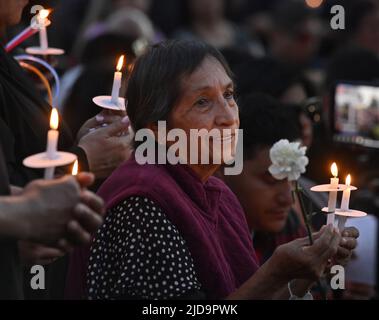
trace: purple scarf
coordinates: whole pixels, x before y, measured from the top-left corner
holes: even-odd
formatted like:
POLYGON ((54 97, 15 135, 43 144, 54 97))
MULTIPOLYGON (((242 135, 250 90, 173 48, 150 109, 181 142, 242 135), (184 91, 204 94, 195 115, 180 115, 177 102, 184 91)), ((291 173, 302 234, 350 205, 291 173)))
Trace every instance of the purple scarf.
MULTIPOLYGON (((237 199, 227 186, 219 178, 211 177, 204 184, 189 167, 184 165, 140 165, 132 158, 117 169, 101 187, 98 193, 105 201, 107 210, 111 209, 127 198, 138 195, 149 198, 162 208, 168 218, 178 229, 185 241, 191 253, 198 278, 208 298, 215 299, 221 299, 226 297, 234 291, 256 272, 258 265, 257 260, 253 247, 251 238, 243 211, 237 199)), ((84 286, 89 254, 88 247, 75 251, 70 262, 66 298, 78 298, 85 296, 84 286)))

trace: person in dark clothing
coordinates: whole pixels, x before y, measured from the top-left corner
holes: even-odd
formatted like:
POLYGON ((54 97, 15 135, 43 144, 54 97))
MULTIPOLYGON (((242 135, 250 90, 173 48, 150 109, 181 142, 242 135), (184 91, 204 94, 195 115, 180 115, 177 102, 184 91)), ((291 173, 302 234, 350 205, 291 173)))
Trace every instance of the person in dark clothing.
MULTIPOLYGON (((300 256, 309 249, 312 256, 313 247, 303 248, 304 243, 309 244, 306 238, 293 241, 282 246, 265 265, 258 269, 257 261, 250 234, 242 208, 234 194, 221 180, 213 176, 220 166, 215 160, 215 150, 212 146, 196 145, 190 153, 204 156, 204 149, 209 148, 210 162, 190 161, 190 155, 181 155, 179 164, 159 164, 153 160, 141 165, 137 163, 141 155, 141 142, 136 139, 136 151, 129 161, 120 166, 100 188, 99 193, 107 204, 107 219, 95 236, 92 247, 78 253, 72 261, 72 279, 82 280, 81 288, 74 288, 81 297, 87 292, 87 297, 98 299, 120 299, 131 298, 148 299, 197 298, 201 296, 212 299, 259 299, 288 298, 288 279, 308 278, 309 272, 287 272, 298 268, 299 264, 306 270, 307 266, 299 262, 300 256)), ((223 130, 239 128, 238 106, 234 98, 234 85, 229 68, 221 54, 211 46, 197 41, 172 41, 155 45, 137 60, 129 80, 127 92, 129 114, 134 131, 149 128, 152 132, 152 145, 161 144, 161 138, 156 136, 158 121, 167 121, 169 129, 181 129, 186 133, 185 150, 191 143, 190 132, 194 130, 217 131, 235 147, 237 136, 223 130)), ((331 258, 338 250, 340 239, 330 226, 317 234, 320 253, 331 258), (326 246, 322 246, 324 236, 328 238, 326 246), (330 252, 330 243, 334 248, 335 252, 330 252)), ((299 295, 303 296, 310 282, 294 281, 299 295)), ((312 262, 312 268, 316 265, 323 269, 325 264, 317 253, 312 262)), ((165 157, 173 145, 169 142, 162 147, 165 157)), ((223 155, 221 162, 225 163, 227 158, 223 155)))
POLYGON ((241 175, 224 176, 224 180, 236 195, 243 207, 249 227, 253 235, 254 247, 261 265, 269 258, 278 246, 296 239, 307 236, 301 217, 301 212, 295 211, 295 202, 291 194, 292 188, 291 183, 287 180, 276 180, 270 173, 268 169, 271 164, 269 153, 271 147, 282 138, 290 141, 301 140, 301 131, 295 110, 288 109, 281 103, 275 99, 263 94, 252 94, 247 96, 243 96, 239 101, 241 123, 240 128, 244 130, 244 165, 241 175))
MULTIPOLYGON (((28 1, 10 1, 0 0, 0 36, 1 42, 0 51, 0 141, 3 147, 4 159, 7 169, 10 183, 16 186, 23 187, 31 181, 42 177, 42 171, 30 169, 23 166, 22 162, 25 157, 42 152, 46 149, 46 135, 49 128, 49 119, 51 108, 42 98, 33 84, 16 61, 5 51, 2 45, 6 37, 7 27, 18 24, 23 10, 28 1)), ((128 158, 128 135, 124 134, 128 129, 128 121, 124 117, 123 122, 120 115, 98 121, 94 118, 90 119, 83 127, 76 143, 65 123, 61 121, 59 129, 60 133, 59 144, 59 149, 77 154, 81 171, 90 171, 95 174, 96 179, 106 178, 117 166, 128 158), (104 121, 109 123, 108 127, 100 127, 104 121), (91 130, 94 126, 97 130, 91 130)), ((64 278, 65 268, 64 258, 59 260, 57 264, 62 263, 62 267, 59 267, 57 280, 64 278)), ((50 282, 48 271, 46 283, 50 282)), ((53 296, 59 298, 59 294, 53 296)))
MULTIPOLYGON (((22 164, 23 159, 32 154, 42 152, 46 146, 46 134, 49 128, 49 117, 51 108, 39 95, 37 90, 15 60, 5 52, 4 48, 0 45, 0 125, 3 133, 0 138, 3 145, 5 158, 11 183, 15 185, 22 186, 33 179, 41 177, 41 172, 25 168, 22 164)), ((97 130, 79 140, 76 146, 74 140, 64 122, 60 126, 60 132, 59 149, 64 150, 69 150, 78 156, 81 170, 89 170, 95 174, 97 178, 104 178, 108 175, 122 162, 127 159, 126 144, 127 136, 117 136, 122 132, 127 131, 128 123, 122 122, 121 118, 108 127, 97 130), (100 160, 99 145, 107 156, 100 160), (98 171, 101 166, 101 172, 98 171)), ((4 39, 6 27, 18 23, 23 7, 27 1, 14 1, 10 7, 9 2, 1 0, 0 5, 0 15, 2 23, 0 25, 0 38, 4 39)))
POLYGON ((1 145, 0 143, 0 299, 22 299, 24 296, 22 288, 22 269, 18 253, 17 240, 26 240, 40 242, 62 251, 68 250, 76 244, 84 244, 89 242, 89 232, 93 232, 102 222, 100 215, 103 211, 103 204, 102 200, 90 192, 78 188, 89 186, 93 181, 93 176, 84 173, 79 176, 76 182, 73 177, 65 177, 59 180, 51 181, 37 181, 30 184, 18 195, 12 196, 1 145))

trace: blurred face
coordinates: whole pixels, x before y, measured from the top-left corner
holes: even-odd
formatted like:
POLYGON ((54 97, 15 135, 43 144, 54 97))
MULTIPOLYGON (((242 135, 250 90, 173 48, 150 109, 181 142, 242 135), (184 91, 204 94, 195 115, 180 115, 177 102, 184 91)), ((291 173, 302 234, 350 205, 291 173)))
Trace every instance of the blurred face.
MULTIPOLYGON (((306 92, 301 84, 295 84, 289 88, 283 95, 279 100, 284 103, 297 104, 302 104, 307 98, 306 92)), ((311 119, 302 111, 299 116, 299 120, 302 132, 302 142, 304 146, 310 147, 313 141, 313 127, 311 119)))
POLYGON ((269 156, 269 146, 261 149, 256 153, 255 157, 249 160, 245 160, 242 173, 237 176, 225 176, 225 180, 229 186, 237 196, 245 212, 250 229, 254 231, 273 232, 273 233, 280 232, 285 226, 289 211, 292 204, 291 186, 287 179, 283 180, 277 180, 271 176, 268 169, 271 164, 269 156))
POLYGON ((355 36, 356 42, 361 46, 376 53, 379 53, 379 10, 377 10, 367 15, 362 21, 359 27, 355 36))
POLYGON ((29 2, 29 0, 0 0, 0 22, 2 26, 2 27, 6 27, 18 24, 21 20, 22 12, 25 7, 29 2))
POLYGON ((304 146, 311 147, 313 140, 313 125, 311 119, 303 112, 301 112, 299 116, 299 118, 302 134, 302 138, 301 136, 302 143, 304 146))
POLYGON ((115 7, 118 8, 127 7, 131 7, 136 8, 144 12, 146 12, 149 10, 151 2, 150 0, 114 0, 115 7))
POLYGON ((224 0, 189 0, 189 5, 192 16, 197 19, 206 21, 209 19, 213 20, 214 19, 223 16, 224 8, 224 0))
POLYGON ((307 19, 297 28, 295 33, 282 32, 281 30, 275 30, 273 38, 273 54, 280 60, 292 64, 305 64, 309 63, 316 53, 319 47, 320 41, 320 24, 318 20, 312 19, 307 19))
POLYGON ((294 85, 287 89, 284 93, 280 98, 280 101, 284 103, 296 104, 300 104, 304 102, 307 98, 306 92, 301 84, 294 84, 294 85))
MULTIPOLYGON (((182 79, 181 87, 182 93, 168 120, 169 129, 180 128, 186 132, 188 145, 190 145, 190 129, 220 130, 220 134, 221 138, 228 139, 228 144, 230 140, 232 149, 236 147, 236 138, 234 134, 234 130, 239 128, 239 117, 238 108, 234 98, 234 87, 232 79, 228 76, 222 65, 214 58, 209 57, 204 59, 200 66, 191 74, 182 79), (230 129, 233 134, 228 136, 222 135, 223 129, 230 129)), ((212 161, 212 147, 209 153, 210 155, 210 161, 212 161)), ((222 147, 224 142, 221 142, 222 147)), ((210 144, 212 146, 212 139, 210 144)), ((220 160, 225 161, 225 159, 220 160)))

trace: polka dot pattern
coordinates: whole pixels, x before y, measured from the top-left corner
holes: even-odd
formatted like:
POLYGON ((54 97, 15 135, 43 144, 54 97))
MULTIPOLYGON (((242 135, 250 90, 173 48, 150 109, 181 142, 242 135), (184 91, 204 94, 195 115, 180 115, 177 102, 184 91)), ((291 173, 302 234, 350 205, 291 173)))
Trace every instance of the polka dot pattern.
POLYGON ((201 285, 197 279, 191 255, 185 242, 177 229, 167 218, 160 208, 152 201, 143 197, 130 197, 109 211, 104 223, 97 233, 91 251, 87 275, 88 299, 114 299, 128 297, 142 299, 168 299, 179 298, 189 292, 200 291, 201 285))

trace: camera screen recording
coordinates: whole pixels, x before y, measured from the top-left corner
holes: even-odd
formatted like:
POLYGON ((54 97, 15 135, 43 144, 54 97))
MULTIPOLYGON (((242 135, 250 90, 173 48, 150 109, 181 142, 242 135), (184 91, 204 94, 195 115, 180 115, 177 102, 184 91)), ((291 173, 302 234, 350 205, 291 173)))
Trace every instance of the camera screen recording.
POLYGON ((379 148, 379 87, 370 85, 341 83, 336 86, 334 106, 334 137, 337 141, 357 144, 368 147, 379 148))

